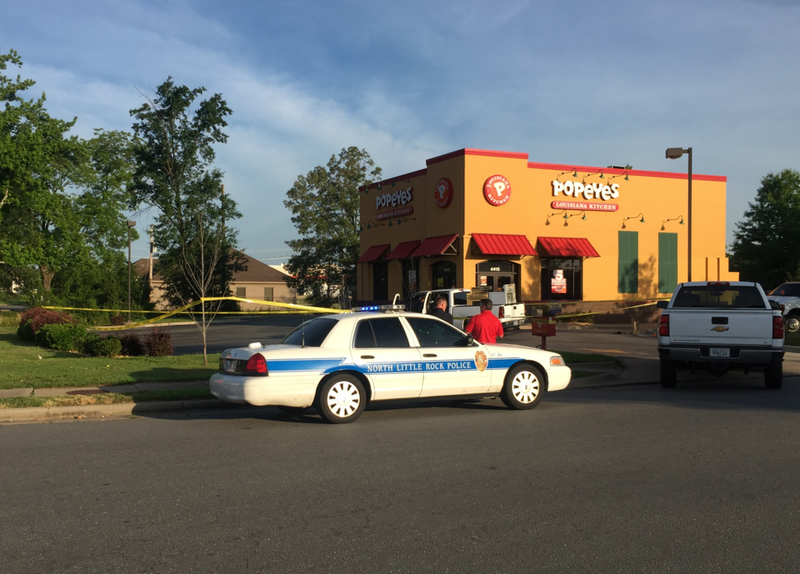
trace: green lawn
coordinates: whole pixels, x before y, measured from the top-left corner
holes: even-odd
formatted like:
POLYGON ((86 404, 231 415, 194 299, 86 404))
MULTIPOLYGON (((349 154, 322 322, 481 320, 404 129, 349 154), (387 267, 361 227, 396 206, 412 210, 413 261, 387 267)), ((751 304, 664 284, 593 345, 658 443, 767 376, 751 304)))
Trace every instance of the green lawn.
POLYGON ((218 355, 208 354, 209 365, 204 367, 202 354, 167 357, 142 357, 118 358, 86 357, 78 354, 45 349, 17 339, 15 328, 0 327, 0 389, 76 387, 121 384, 139 382, 155 382, 207 380, 217 369, 218 355))

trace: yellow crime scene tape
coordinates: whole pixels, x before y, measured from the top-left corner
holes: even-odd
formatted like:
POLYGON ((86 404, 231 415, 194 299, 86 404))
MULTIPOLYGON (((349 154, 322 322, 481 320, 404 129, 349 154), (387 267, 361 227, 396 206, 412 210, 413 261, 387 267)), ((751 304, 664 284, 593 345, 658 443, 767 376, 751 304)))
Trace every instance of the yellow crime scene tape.
MULTIPOLYGON (((199 311, 187 311, 204 302, 223 301, 227 300, 282 308, 288 311, 252 311, 220 312, 206 311, 210 314, 246 315, 275 314, 287 312, 298 312, 314 314, 338 314, 352 312, 348 309, 335 309, 304 305, 235 297, 211 297, 198 300, 171 311, 130 311, 139 314, 158 314, 158 316, 145 320, 117 326, 98 326, 93 329, 100 331, 110 331, 125 330, 136 327, 154 324, 178 314, 197 315, 199 311)), ((606 311, 563 314, 548 317, 538 316, 525 316, 524 318, 539 323, 546 323, 554 320, 589 316, 606 313, 606 311)), ((104 309, 52 306, 46 306, 42 308, 54 310, 128 313, 128 309, 104 309)), ((617 308, 613 311, 619 311, 655 305, 657 301, 650 301, 642 304, 617 308)), ((591 301, 569 302, 565 304, 619 302, 619 300, 610 300, 606 301, 591 301)), ((553 303, 536 303, 532 306, 549 306, 553 303)))
MULTIPOLYGON (((197 315, 200 311, 195 310, 187 313, 187 310, 204 302, 221 301, 229 300, 254 304, 262 304, 267 306, 284 308, 307 313, 337 314, 350 312, 350 310, 335 309, 270 301, 266 301, 233 297, 211 297, 198 300, 171 311, 165 312, 158 312, 132 311, 138 313, 160 313, 158 317, 119 326, 107 326, 93 327, 99 331, 108 331, 125 330, 135 327, 156 323, 174 315, 181 314, 197 315)), ((61 310, 117 312, 127 313, 129 310, 115 310, 69 307, 48 306, 44 309, 61 310)), ((210 314, 274 314, 279 312, 268 311, 236 312, 206 312, 210 314)))

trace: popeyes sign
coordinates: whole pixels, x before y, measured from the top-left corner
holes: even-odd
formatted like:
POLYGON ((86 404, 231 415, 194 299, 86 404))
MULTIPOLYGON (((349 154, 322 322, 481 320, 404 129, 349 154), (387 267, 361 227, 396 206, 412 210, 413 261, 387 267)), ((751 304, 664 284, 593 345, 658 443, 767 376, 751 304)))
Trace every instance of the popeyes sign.
POLYGON ((493 206, 501 206, 509 201, 511 193, 511 186, 507 178, 501 175, 495 175, 490 177, 485 181, 483 189, 485 199, 493 206))
POLYGON ((596 199, 601 199, 605 201, 619 197, 619 184, 605 185, 601 183, 593 183, 585 184, 580 182, 570 181, 561 182, 557 180, 552 180, 553 192, 553 196, 558 197, 562 192, 566 197, 571 197, 577 200, 582 197, 587 200, 596 199))
POLYGON ((376 220, 381 220, 388 219, 410 215, 414 212, 413 206, 407 205, 413 201, 413 186, 407 188, 398 190, 393 193, 386 193, 376 196, 376 210, 380 210, 384 208, 393 208, 388 211, 379 212, 376 216, 376 220))

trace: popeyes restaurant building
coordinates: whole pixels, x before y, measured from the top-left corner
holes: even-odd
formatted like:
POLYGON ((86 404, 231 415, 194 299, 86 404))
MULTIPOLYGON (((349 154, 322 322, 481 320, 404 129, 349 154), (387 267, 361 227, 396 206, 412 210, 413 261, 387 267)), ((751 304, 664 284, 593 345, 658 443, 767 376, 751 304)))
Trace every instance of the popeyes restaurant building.
MULTIPOLYGON (((629 301, 668 296, 679 282, 688 280, 688 174, 528 162, 528 154, 465 149, 427 160, 427 168, 376 183, 360 190, 361 233, 358 266, 358 300, 363 301, 389 301, 398 292, 404 299, 412 291, 455 287, 496 290, 514 283, 519 301, 629 301)), ((692 179, 692 280, 738 280, 738 273, 729 272, 725 248, 726 177, 693 174, 692 179)))

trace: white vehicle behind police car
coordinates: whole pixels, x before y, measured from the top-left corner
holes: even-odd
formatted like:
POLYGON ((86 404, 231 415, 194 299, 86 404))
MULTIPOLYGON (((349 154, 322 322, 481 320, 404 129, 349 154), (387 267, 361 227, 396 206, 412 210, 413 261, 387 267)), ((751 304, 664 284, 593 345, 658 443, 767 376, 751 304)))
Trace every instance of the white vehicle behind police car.
POLYGON ((314 318, 297 327, 278 345, 263 346, 253 342, 246 348, 227 349, 220 356, 219 371, 210 378, 210 393, 224 401, 262 406, 276 406, 285 412, 300 413, 314 407, 323 419, 332 423, 348 423, 357 419, 368 403, 387 400, 469 396, 499 397, 510 409, 531 409, 539 403, 545 391, 560 391, 568 386, 572 372, 559 354, 539 349, 505 344, 480 344, 452 325, 428 315, 404 312, 401 306, 386 306, 373 312, 357 312, 314 318))

